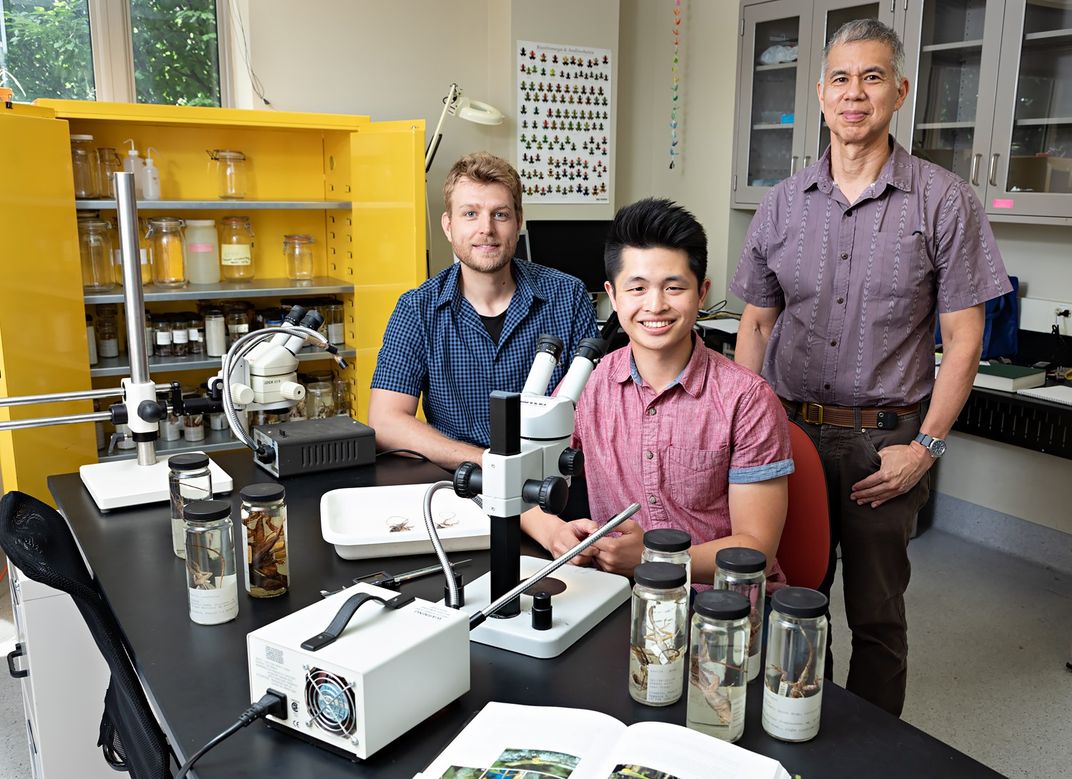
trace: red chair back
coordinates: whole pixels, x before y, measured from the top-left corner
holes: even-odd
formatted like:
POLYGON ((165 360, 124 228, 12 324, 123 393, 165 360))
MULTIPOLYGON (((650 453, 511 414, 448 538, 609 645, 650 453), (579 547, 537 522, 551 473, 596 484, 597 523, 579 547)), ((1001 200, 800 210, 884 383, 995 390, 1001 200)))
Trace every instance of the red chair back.
POLYGON ((796 470, 788 478, 788 507, 785 525, 777 552, 777 559, 790 585, 818 589, 826 574, 829 561, 830 531, 829 508, 825 475, 817 449, 807 433, 795 422, 789 421, 789 427, 792 453, 796 470))

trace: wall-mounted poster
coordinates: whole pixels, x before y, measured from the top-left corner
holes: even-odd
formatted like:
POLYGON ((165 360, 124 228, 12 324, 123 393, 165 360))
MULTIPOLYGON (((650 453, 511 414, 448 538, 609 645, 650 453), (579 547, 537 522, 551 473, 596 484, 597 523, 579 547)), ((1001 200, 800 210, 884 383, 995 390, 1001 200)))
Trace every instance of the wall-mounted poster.
POLYGON ((521 176, 524 203, 609 203, 610 178, 611 74, 611 50, 523 41, 517 41, 517 168, 521 176))

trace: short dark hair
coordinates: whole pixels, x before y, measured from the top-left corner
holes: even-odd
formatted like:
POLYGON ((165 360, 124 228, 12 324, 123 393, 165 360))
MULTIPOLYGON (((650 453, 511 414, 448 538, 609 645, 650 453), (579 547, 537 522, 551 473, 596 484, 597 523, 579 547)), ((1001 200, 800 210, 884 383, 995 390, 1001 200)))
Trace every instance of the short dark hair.
POLYGON ((607 236, 604 255, 605 274, 612 285, 621 269, 621 252, 624 247, 681 249, 687 253, 689 267, 696 277, 698 285, 702 284, 706 276, 708 250, 706 234, 702 226, 691 212, 668 199, 646 198, 622 208, 615 215, 607 236))
POLYGON ((834 34, 824 48, 819 81, 825 84, 829 53, 835 46, 857 42, 874 41, 884 44, 890 49, 891 63, 894 73, 892 74, 895 81, 900 82, 903 77, 905 56, 903 44, 896 31, 877 19, 867 18, 846 22, 834 34))

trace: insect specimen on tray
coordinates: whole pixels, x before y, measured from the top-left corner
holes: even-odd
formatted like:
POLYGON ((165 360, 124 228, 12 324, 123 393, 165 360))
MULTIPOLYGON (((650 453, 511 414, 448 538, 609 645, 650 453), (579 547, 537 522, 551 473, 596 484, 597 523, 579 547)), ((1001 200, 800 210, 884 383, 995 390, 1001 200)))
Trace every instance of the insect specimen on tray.
POLYGON ((409 531, 413 529, 410 519, 399 516, 392 516, 387 519, 388 531, 393 533, 409 531))
POLYGON ((437 529, 443 529, 453 527, 459 524, 459 519, 453 512, 446 512, 440 515, 440 520, 434 524, 437 529))

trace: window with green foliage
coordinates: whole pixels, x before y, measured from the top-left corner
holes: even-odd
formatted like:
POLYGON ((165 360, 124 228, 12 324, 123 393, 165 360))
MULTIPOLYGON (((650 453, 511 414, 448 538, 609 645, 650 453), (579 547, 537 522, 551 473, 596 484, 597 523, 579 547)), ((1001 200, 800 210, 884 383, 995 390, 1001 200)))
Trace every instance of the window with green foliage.
POLYGON ((90 100, 99 99, 178 105, 221 106, 220 49, 217 0, 126 0, 127 6, 108 0, 0 0, 0 86, 12 86, 19 101, 46 97, 90 100))
POLYGON ((215 0, 130 0, 136 102, 178 105, 220 106, 219 57, 215 0))
POLYGON ((19 99, 31 100, 40 97, 95 100, 95 87, 87 0, 4 0, 0 0, 0 8, 3 12, 0 24, 0 85, 12 87, 19 99))

